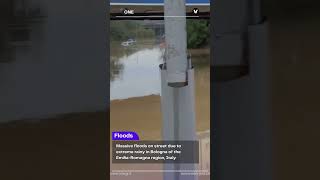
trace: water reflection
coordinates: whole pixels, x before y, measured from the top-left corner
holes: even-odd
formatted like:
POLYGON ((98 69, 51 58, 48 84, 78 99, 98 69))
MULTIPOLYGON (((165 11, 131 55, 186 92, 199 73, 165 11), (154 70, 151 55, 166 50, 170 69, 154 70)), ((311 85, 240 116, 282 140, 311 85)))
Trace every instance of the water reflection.
POLYGON ((111 100, 116 99, 124 99, 132 97, 137 97, 154 94, 159 94, 160 85, 159 80, 160 80, 158 67, 162 60, 162 51, 159 47, 155 46, 151 46, 147 47, 143 46, 136 46, 128 48, 118 47, 124 49, 122 56, 112 56, 112 63, 111 71, 112 75, 110 87, 111 95, 111 100), (130 89, 130 91, 127 90, 130 89))
MULTIPOLYGON (((122 47, 120 42, 112 42, 111 53, 110 71, 111 75, 110 92, 111 92, 110 97, 111 100, 120 99, 125 99, 133 97, 138 97, 156 94, 157 95, 160 94, 160 75, 158 66, 163 62, 163 49, 158 46, 160 45, 155 45, 150 41, 144 41, 128 47, 122 47)), ((209 76, 208 72, 209 58, 209 54, 203 53, 203 51, 200 51, 201 55, 197 55, 199 52, 195 52, 196 56, 191 57, 194 65, 195 65, 196 77, 196 81, 199 80, 200 82, 204 79, 209 79, 205 76, 209 76)), ((201 83, 195 83, 200 85, 201 83)))
POLYGON ((110 62, 110 79, 113 83, 114 80, 119 78, 122 73, 123 69, 124 69, 124 65, 119 61, 113 59, 115 58, 112 58, 110 62))

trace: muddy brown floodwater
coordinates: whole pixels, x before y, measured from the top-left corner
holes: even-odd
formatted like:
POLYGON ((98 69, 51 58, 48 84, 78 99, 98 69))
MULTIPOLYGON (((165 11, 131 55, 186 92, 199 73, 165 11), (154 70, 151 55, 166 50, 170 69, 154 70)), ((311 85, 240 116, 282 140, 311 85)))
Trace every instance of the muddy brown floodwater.
MULTIPOLYGON (((163 49, 147 41, 148 42, 137 42, 137 44, 129 47, 121 47, 119 42, 114 42, 111 51, 111 70, 110 95, 111 104, 110 109, 110 119, 111 131, 134 131, 138 133, 141 140, 161 140, 162 124, 160 93, 160 77, 159 66, 162 62, 163 49)), ((209 133, 200 133, 209 130, 210 126, 210 53, 209 49, 197 49, 188 51, 192 54, 192 61, 195 68, 195 97, 196 119, 196 126, 198 134, 198 139, 201 135, 200 147, 201 149, 199 157, 201 162, 195 166, 200 170, 209 170, 210 149, 208 145, 210 141, 209 133), (207 148, 201 148, 202 146, 207 148)), ((161 180, 163 167, 161 164, 115 164, 111 163, 111 171, 117 171, 121 170, 130 171, 135 171, 126 175, 112 175, 111 180, 125 180, 146 179, 161 180)), ((209 176, 198 176, 202 180, 208 180, 209 176)))
MULTIPOLYGON (((113 50, 111 52, 111 59, 116 66, 111 67, 111 72, 116 72, 111 80, 111 107, 110 111, 111 131, 137 131, 142 140, 157 140, 161 139, 161 129, 160 88, 160 75, 158 66, 162 63, 162 55, 163 51, 156 45, 146 42, 137 42, 137 45, 133 45, 129 47, 121 47, 114 42, 113 50), (113 70, 117 68, 119 70, 113 70)), ((208 49, 202 49, 200 50, 191 50, 193 63, 195 67, 195 99, 197 131, 204 131, 209 130, 210 124, 210 56, 208 49)))

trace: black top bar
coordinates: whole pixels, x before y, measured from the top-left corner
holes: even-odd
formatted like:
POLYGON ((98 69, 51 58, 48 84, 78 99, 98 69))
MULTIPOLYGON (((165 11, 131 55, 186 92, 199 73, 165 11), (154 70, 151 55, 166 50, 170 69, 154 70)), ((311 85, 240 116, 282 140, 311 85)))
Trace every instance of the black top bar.
MULTIPOLYGON (((164 20, 164 13, 162 12, 160 13, 136 13, 133 15, 125 15, 122 13, 111 13, 110 16, 110 20, 164 20)), ((200 12, 196 15, 193 13, 186 13, 186 18, 189 19, 210 19, 210 12, 200 12)))

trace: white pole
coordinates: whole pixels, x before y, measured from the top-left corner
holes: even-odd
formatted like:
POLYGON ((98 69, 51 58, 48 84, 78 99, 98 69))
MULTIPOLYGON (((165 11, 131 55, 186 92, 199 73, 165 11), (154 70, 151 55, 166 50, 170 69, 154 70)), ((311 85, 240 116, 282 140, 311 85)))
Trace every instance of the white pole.
MULTIPOLYGON (((166 46, 165 62, 166 63, 160 66, 161 76, 161 105, 163 124, 163 140, 176 141, 192 141, 196 140, 196 132, 194 100, 194 71, 191 64, 188 60, 187 55, 187 51, 186 16, 185 0, 165 0, 165 35, 167 47, 166 46)), ((164 164, 164 170, 174 170, 177 172, 166 172, 162 175, 164 180, 198 180, 197 176, 193 175, 181 175, 180 170, 195 170, 195 164, 189 164, 178 163, 174 164, 164 164)), ((190 152, 195 152, 191 150, 190 152)))
POLYGON ((164 4, 165 26, 165 36, 167 48, 167 53, 166 57, 168 82, 170 86, 182 86, 186 83, 187 79, 186 72, 188 67, 187 56, 187 44, 186 21, 186 13, 185 0, 165 0, 164 4))

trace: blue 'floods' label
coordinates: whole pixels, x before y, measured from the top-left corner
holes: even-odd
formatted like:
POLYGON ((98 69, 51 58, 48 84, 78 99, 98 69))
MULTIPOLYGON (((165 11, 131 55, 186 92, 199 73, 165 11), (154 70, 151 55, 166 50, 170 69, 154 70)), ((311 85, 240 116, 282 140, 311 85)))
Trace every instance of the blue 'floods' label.
POLYGON ((139 140, 139 137, 137 133, 136 132, 132 132, 123 131, 119 132, 112 132, 112 140, 117 141, 135 141, 139 140))

